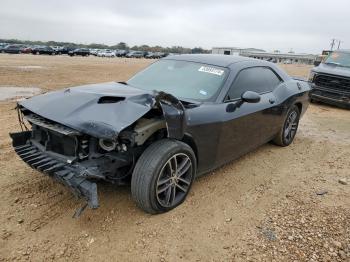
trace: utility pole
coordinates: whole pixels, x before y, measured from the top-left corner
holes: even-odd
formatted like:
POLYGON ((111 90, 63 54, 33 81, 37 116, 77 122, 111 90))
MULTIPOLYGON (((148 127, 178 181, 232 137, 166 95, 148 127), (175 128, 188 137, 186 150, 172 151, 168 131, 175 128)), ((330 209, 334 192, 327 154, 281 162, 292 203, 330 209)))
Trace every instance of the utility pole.
POLYGON ((340 44, 344 41, 338 40, 338 45, 337 49, 339 50, 340 48, 340 44))
POLYGON ((332 40, 330 46, 331 46, 331 50, 332 52, 335 44, 336 39, 330 39, 332 40))

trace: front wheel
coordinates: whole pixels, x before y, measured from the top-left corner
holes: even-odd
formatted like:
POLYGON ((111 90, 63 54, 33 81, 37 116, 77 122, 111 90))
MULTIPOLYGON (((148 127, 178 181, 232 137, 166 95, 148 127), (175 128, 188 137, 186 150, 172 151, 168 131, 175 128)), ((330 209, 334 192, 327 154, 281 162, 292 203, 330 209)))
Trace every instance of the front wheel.
POLYGON ((196 158, 191 147, 182 142, 174 140, 165 139, 156 142, 148 147, 143 153, 137 162, 132 175, 131 184, 131 190, 132 196, 137 205, 143 210, 148 213, 154 214, 167 212, 181 204, 185 199, 191 188, 196 172, 196 158))
POLYGON ((294 104, 288 111, 286 115, 286 118, 282 127, 279 132, 273 140, 274 143, 280 146, 286 146, 290 145, 293 141, 297 131, 299 123, 300 116, 300 112, 298 107, 294 104))

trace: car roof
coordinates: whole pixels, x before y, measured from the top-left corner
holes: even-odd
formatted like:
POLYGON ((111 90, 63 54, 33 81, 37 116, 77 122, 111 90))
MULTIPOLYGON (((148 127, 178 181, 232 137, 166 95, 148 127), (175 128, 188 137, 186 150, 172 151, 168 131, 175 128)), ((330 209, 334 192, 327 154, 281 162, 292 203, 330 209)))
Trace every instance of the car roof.
POLYGON ((185 54, 181 55, 176 55, 168 57, 162 58, 165 60, 172 60, 185 61, 201 63, 215 65, 215 66, 228 67, 232 64, 239 62, 253 60, 256 62, 256 59, 249 58, 247 57, 228 55, 203 54, 185 54))

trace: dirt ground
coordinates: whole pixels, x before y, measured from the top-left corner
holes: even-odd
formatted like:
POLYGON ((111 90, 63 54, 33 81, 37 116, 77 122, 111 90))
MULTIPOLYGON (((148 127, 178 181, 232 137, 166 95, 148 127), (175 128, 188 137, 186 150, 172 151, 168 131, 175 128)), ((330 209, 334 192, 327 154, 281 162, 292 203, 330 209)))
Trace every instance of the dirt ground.
MULTIPOLYGON (((66 261, 76 260, 85 261, 350 261, 350 111, 319 104, 311 104, 301 123, 294 143, 285 149, 267 144, 239 159, 197 180, 184 204, 169 213, 154 216, 143 213, 133 203, 128 186, 118 188, 105 184, 99 185, 100 208, 96 210, 87 209, 78 220, 71 218, 74 212, 82 203, 75 199, 66 188, 26 166, 16 155, 10 145, 9 132, 19 130, 13 101, 2 101, 0 108, 0 261, 47 261, 51 260, 66 261)), ((91 57, 85 58, 60 56, 0 55, 0 87, 39 87, 45 91, 83 84, 117 80, 125 80, 135 72, 149 64, 150 60, 132 59, 111 59, 91 57)), ((306 77, 310 67, 299 65, 281 65, 292 75, 306 77)))

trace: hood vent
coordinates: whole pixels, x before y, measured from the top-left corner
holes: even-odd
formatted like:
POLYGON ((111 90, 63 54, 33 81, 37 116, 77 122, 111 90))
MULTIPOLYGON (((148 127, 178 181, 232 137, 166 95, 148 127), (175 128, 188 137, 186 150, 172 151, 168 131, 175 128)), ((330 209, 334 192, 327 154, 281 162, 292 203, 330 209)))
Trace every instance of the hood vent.
POLYGON ((121 97, 109 96, 105 96, 103 97, 102 97, 98 100, 98 104, 106 104, 117 103, 121 101, 125 100, 125 97, 121 97))

